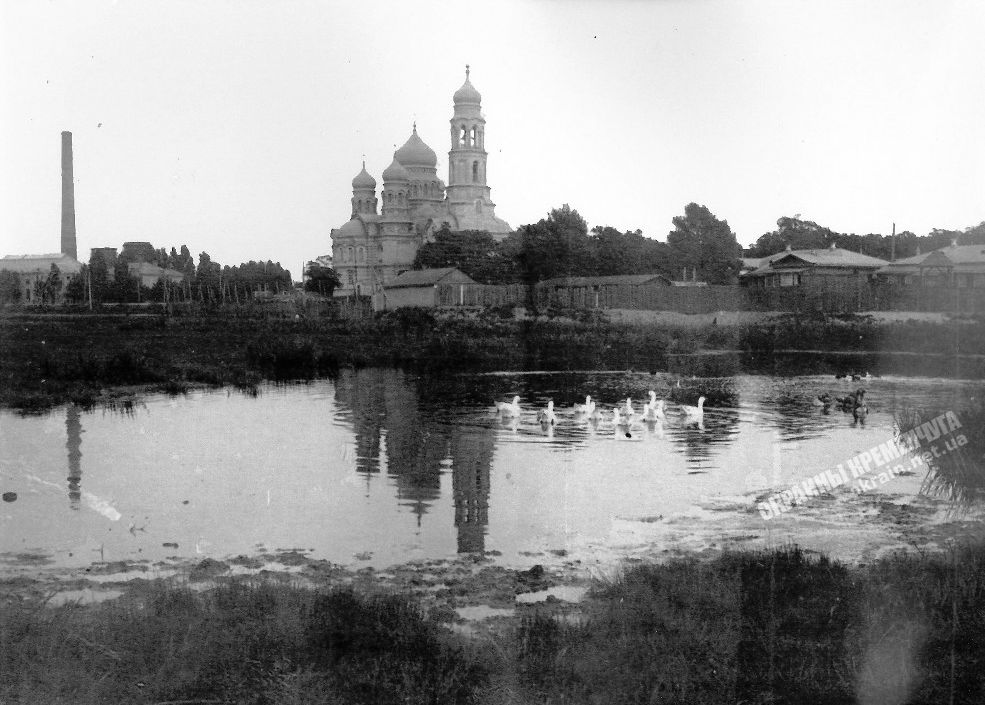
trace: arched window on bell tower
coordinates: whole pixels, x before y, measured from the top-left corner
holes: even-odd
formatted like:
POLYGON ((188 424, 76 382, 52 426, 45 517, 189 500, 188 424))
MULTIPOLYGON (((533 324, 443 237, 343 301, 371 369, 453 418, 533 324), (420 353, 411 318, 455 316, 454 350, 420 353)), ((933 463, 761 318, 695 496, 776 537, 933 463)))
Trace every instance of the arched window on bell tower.
POLYGON ((479 170, 479 166, 478 161, 473 161, 472 166, 472 182, 475 183, 479 181, 478 174, 479 170))

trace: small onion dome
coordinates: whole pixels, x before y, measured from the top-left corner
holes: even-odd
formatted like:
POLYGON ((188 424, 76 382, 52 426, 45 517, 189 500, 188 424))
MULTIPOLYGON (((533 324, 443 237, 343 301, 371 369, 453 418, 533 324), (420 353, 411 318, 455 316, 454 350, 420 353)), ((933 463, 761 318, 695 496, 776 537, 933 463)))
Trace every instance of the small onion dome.
POLYGON ((409 181, 409 174, 405 168, 400 164, 395 155, 393 162, 384 170, 382 175, 384 183, 398 181, 409 181))
POLYGON ((466 78, 464 84, 453 94, 453 100, 455 105, 464 104, 470 104, 479 105, 481 101, 481 95, 470 82, 469 77, 469 68, 466 64, 466 78))
POLYGON ((394 153, 395 158, 401 165, 408 166, 413 166, 436 167, 437 161, 435 152, 418 136, 415 122, 412 134, 405 144, 394 153))
POLYGON ((341 226, 337 232, 337 234, 341 236, 362 237, 366 235, 366 231, 362 222, 358 218, 354 218, 341 226))
POLYGON ((377 184, 375 180, 366 170, 364 161, 362 169, 352 181, 352 189, 375 189, 377 184))

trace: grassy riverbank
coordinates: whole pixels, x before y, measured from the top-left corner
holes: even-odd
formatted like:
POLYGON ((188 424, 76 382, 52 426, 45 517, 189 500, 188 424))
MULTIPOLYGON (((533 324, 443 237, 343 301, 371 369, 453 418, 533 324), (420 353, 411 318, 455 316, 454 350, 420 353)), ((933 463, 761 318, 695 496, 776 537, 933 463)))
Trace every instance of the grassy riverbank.
MULTIPOLYGON (((326 318, 289 319, 214 315, 209 316, 8 314, 0 319, 0 405, 32 411, 72 400, 84 406, 107 400, 109 391, 130 385, 178 394, 194 385, 234 386, 249 390, 263 380, 291 380, 333 375, 341 366, 396 366, 419 370, 630 369, 718 376, 738 371, 723 365, 688 360, 688 354, 706 351, 733 351, 766 368, 785 352, 803 350, 878 355, 913 352, 922 371, 928 373, 928 360, 964 355, 979 356, 985 348, 985 323, 974 321, 927 322, 919 321, 879 323, 866 317, 828 318, 785 316, 752 323, 720 325, 715 320, 704 326, 610 322, 602 315, 517 319, 505 312, 435 314, 421 309, 405 309, 361 320, 326 318)), ((985 377, 985 364, 980 357, 963 362, 960 376, 985 377)), ((834 372, 847 363, 831 356, 814 372, 834 372)), ((868 364, 880 365, 874 356, 868 364)))
POLYGON ((794 549, 724 554, 710 561, 684 560, 634 567, 615 580, 596 583, 588 599, 561 619, 555 603, 518 606, 515 616, 487 635, 471 638, 451 629, 455 590, 438 590, 452 602, 423 611, 414 597, 330 586, 311 590, 282 582, 232 579, 204 592, 179 583, 144 586, 115 601, 88 606, 45 607, 41 601, 8 599, 0 608, 0 703, 204 703, 470 703, 500 705, 536 702, 679 703, 980 703, 985 697, 985 551, 980 546, 937 555, 898 555, 869 565, 848 566, 794 549))

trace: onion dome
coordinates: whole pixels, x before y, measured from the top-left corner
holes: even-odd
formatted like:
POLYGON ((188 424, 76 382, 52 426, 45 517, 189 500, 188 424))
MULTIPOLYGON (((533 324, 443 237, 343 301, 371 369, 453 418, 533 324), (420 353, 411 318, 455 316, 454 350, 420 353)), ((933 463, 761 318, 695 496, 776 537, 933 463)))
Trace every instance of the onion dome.
POLYGON ((362 222, 357 218, 353 218, 341 226, 337 232, 337 234, 341 236, 362 237, 366 235, 366 229, 362 222))
POLYGON ((405 168, 400 164, 395 155, 393 162, 383 172, 382 176, 385 183, 397 181, 409 181, 409 174, 405 168))
POLYGON ((403 166, 421 166, 435 168, 437 163, 436 153, 418 136, 416 129, 416 123, 414 123, 412 134, 405 144, 397 150, 394 154, 395 159, 403 166))
POLYGON ((466 78, 464 83, 453 95, 454 105, 467 104, 479 105, 481 101, 481 95, 470 82, 469 77, 469 66, 466 64, 466 78))
POLYGON ((352 187, 354 190, 359 189, 375 189, 377 184, 375 180, 366 170, 364 161, 361 172, 352 180, 352 187))

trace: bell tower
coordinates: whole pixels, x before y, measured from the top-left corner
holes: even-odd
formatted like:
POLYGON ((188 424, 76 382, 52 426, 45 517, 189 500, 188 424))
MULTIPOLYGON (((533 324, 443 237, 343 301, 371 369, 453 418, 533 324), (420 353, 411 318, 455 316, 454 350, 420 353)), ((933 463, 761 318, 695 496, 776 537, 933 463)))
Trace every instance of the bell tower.
POLYGON ((490 199, 490 191, 486 181, 486 169, 487 153, 484 147, 485 120, 481 113, 481 95, 471 83, 469 77, 470 70, 467 64, 465 83, 453 94, 454 112, 450 122, 451 148, 449 152, 449 175, 447 192, 449 203, 474 203, 479 200, 485 205, 492 206, 490 199))

